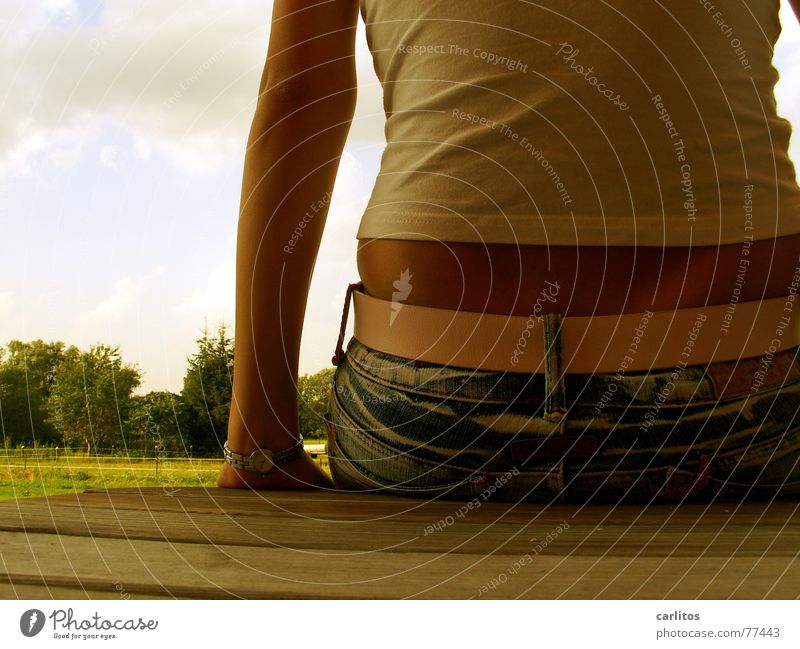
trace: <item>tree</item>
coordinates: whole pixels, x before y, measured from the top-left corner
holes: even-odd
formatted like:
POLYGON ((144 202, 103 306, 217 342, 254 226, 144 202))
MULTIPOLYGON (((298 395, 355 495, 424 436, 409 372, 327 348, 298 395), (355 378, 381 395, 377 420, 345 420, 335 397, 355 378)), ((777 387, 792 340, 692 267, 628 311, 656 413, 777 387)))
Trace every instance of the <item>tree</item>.
POLYGON ((178 420, 181 399, 180 395, 165 391, 152 391, 144 395, 132 396, 127 423, 125 443, 128 449, 142 449, 146 452, 158 450, 183 451, 185 447, 180 431, 178 420))
POLYGON ((46 403, 40 389, 30 386, 25 370, 20 367, 3 364, 0 368, 0 429, 4 446, 13 446, 22 443, 29 445, 36 443, 42 444, 57 441, 56 431, 47 421, 46 403))
POLYGON ((0 411, 1 427, 5 444, 32 443, 49 443, 59 441, 57 431, 47 419, 47 401, 54 374, 54 369, 60 361, 64 344, 60 342, 45 343, 41 340, 26 342, 11 340, 7 346, 8 354, 5 349, 0 350, 0 358, 4 359, 0 367, 0 411))
POLYGON ((300 376, 298 379, 299 429, 304 438, 310 439, 326 437, 323 421, 323 416, 327 409, 329 396, 331 392, 335 368, 326 368, 314 374, 300 376))
POLYGON ((198 352, 187 359, 188 366, 181 395, 180 423, 184 438, 188 444, 192 445, 198 454, 220 454, 226 436, 232 396, 232 385, 234 350, 233 338, 228 337, 226 325, 222 323, 218 328, 217 338, 210 338, 206 328, 203 332, 203 336, 197 340, 198 352))
POLYGON ((60 341, 46 343, 40 339, 29 342, 12 340, 7 344, 8 356, 3 365, 22 368, 28 375, 28 384, 40 389, 42 394, 46 399, 49 395, 51 386, 55 376, 55 369, 63 357, 64 343, 60 341))
POLYGON ((81 352, 75 345, 68 348, 57 365, 48 400, 49 420, 59 431, 65 441, 70 444, 81 443, 96 451, 123 442, 122 425, 127 419, 133 390, 140 385, 141 375, 137 368, 123 363, 118 347, 113 348, 105 344, 91 345, 89 352, 81 352))

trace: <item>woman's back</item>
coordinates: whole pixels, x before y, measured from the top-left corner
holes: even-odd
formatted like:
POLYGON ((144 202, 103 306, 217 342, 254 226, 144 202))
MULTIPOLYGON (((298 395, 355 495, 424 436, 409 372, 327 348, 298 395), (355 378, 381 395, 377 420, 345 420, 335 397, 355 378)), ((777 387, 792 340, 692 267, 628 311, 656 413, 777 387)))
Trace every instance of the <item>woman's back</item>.
MULTIPOLYGON (((797 222, 798 187, 786 151, 790 130, 776 114, 772 92, 776 76, 768 57, 779 29, 776 3, 714 9, 709 3, 684 1, 674 17, 659 4, 577 2, 557 11, 529 3, 419 4, 363 1, 368 34, 385 91, 388 148, 359 236, 359 283, 348 284, 333 362, 337 365, 325 419, 330 467, 336 488, 377 489, 418 496, 475 497, 499 471, 508 481, 497 496, 511 500, 611 502, 790 496, 798 493, 798 428, 787 429, 800 394, 796 316, 800 238, 797 222), (351 300, 357 324, 346 350, 342 347, 351 300), (493 317, 512 309, 522 318, 493 317), (611 247, 606 232, 626 245, 611 247)), ((286 246, 310 197, 329 195, 355 106, 354 42, 358 0, 325 3, 276 0, 268 58, 245 164, 237 250, 237 320, 234 387, 222 487, 293 488, 330 482, 302 450, 295 397, 300 340, 311 277, 327 212, 325 204, 293 246, 286 246)))
POLYGON ((362 0, 362 10, 376 71, 383 84, 387 145, 378 179, 358 232, 358 239, 377 238, 558 245, 682 246, 738 243, 800 233, 800 193, 788 152, 791 125, 777 115, 773 91, 778 75, 770 60, 780 29, 777 0, 660 3, 628 0, 612 2, 463 2, 362 0))

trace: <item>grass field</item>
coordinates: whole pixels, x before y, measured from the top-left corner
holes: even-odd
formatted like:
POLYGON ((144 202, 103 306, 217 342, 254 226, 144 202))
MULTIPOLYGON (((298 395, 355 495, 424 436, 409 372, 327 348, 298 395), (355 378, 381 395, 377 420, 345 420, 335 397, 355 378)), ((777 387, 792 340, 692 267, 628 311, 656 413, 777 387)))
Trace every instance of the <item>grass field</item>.
MULTIPOLYGON (((129 487, 163 487, 166 491, 184 486, 214 486, 222 463, 222 459, 200 459, 176 458, 160 459, 157 464, 155 458, 129 458, 118 456, 85 456, 79 455, 55 458, 51 457, 29 457, 24 460, 19 456, 0 456, 0 500, 82 492, 87 489, 97 489, 129 487)), ((321 456, 318 460, 327 470, 327 457, 321 456)))

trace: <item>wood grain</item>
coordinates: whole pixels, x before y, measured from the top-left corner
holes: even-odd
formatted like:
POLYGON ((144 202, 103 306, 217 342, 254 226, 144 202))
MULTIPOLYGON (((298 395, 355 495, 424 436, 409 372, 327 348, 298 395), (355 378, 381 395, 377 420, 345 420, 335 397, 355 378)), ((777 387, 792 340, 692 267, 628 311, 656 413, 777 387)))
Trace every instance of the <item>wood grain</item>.
POLYGON ((171 490, 152 488, 102 491, 0 502, 0 597, 73 598, 164 597, 241 598, 513 598, 797 598, 800 594, 800 505, 790 502, 640 507, 483 504, 467 512, 463 502, 425 501, 378 495, 316 492, 251 492, 198 488, 171 490))

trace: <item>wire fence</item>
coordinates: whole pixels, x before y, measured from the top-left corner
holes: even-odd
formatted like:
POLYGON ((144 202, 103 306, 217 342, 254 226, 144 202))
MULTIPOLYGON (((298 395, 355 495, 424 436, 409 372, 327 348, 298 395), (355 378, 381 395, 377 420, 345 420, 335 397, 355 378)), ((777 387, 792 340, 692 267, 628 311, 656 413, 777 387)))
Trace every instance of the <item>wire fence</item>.
MULTIPOLYGON (((222 452, 216 457, 194 457, 192 446, 185 451, 153 449, 129 450, 115 448, 90 450, 86 448, 37 446, 33 447, 21 447, 14 448, 0 448, 0 468, 20 468, 24 470, 38 465, 63 466, 71 469, 82 468, 90 468, 94 470, 118 469, 121 464, 132 470, 152 470, 154 464, 156 473, 160 468, 177 467, 199 471, 217 471, 222 458, 222 452)), ((326 454, 326 445, 322 443, 307 443, 304 448, 313 458, 317 459, 326 454)))
POLYGON ((0 448, 0 463, 4 459, 18 459, 22 458, 35 459, 43 461, 57 461, 61 459, 74 458, 96 459, 100 461, 125 459, 146 461, 163 460, 186 460, 199 461, 203 460, 216 461, 223 456, 220 448, 219 457, 207 457, 205 453, 196 458, 192 446, 184 450, 169 450, 156 447, 141 449, 127 449, 123 447, 96 448, 90 449, 86 447, 32 446, 20 446, 15 448, 0 448))

